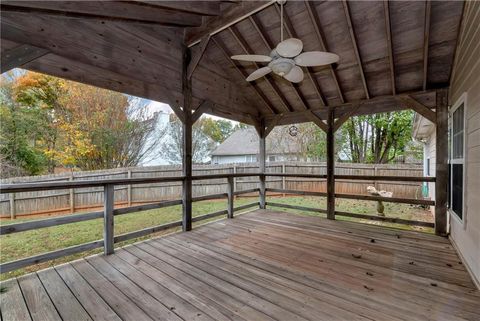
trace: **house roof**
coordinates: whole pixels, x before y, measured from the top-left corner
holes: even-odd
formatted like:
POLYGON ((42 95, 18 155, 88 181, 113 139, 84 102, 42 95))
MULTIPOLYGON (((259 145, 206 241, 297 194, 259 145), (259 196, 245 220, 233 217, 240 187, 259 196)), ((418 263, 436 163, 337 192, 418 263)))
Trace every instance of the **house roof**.
POLYGON ((429 138, 432 134, 435 128, 435 124, 434 124, 430 121, 421 115, 417 113, 415 113, 413 127, 413 131, 412 136, 413 138, 418 140, 425 139, 429 138))
MULTIPOLYGON (((243 155, 253 155, 259 153, 259 138, 254 128, 249 127, 245 129, 240 129, 236 131, 231 135, 212 152, 212 156, 243 155)), ((295 137, 290 136, 287 132, 288 128, 287 126, 279 126, 274 129, 267 138, 266 145, 266 154, 294 154, 301 153, 301 146, 295 137)))

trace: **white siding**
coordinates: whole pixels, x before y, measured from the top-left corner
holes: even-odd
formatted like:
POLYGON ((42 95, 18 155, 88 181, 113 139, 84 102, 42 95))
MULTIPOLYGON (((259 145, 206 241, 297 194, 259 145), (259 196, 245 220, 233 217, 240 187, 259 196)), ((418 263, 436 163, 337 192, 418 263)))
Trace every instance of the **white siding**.
POLYGON ((243 163, 248 162, 247 159, 246 155, 223 155, 221 156, 213 156, 212 159, 212 163, 215 164, 226 164, 239 163, 243 163))
MULTIPOLYGON (((432 133, 426 142, 425 149, 425 157, 430 159, 430 175, 425 174, 425 176, 435 177, 436 163, 436 133, 434 129, 432 133)), ((435 183, 428 182, 428 189, 429 193, 428 195, 433 201, 435 198, 435 183)), ((434 206, 431 206, 431 210, 433 214, 434 212, 434 206)))
POLYGON ((451 216, 451 238, 459 251, 470 271, 474 276, 478 286, 480 279, 480 58, 480 2, 466 2, 464 16, 453 74, 449 95, 451 106, 460 98, 463 93, 467 92, 466 115, 466 146, 465 155, 466 163, 464 167, 466 171, 464 221, 463 223, 451 216))

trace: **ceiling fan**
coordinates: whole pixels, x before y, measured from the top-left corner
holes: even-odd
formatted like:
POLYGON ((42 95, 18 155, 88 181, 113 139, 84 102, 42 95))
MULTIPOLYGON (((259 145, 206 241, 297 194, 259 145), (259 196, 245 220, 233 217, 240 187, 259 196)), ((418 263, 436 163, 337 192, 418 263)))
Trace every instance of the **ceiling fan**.
POLYGON ((257 69, 246 78, 247 81, 253 81, 268 74, 273 71, 276 74, 293 83, 298 83, 302 81, 305 76, 301 67, 310 67, 326 65, 334 63, 339 60, 339 56, 333 53, 317 51, 302 52, 303 44, 301 40, 296 38, 290 38, 283 41, 283 6, 286 0, 277 0, 281 7, 281 42, 271 52, 269 56, 263 55, 234 55, 230 59, 245 61, 268 63, 268 66, 257 69))

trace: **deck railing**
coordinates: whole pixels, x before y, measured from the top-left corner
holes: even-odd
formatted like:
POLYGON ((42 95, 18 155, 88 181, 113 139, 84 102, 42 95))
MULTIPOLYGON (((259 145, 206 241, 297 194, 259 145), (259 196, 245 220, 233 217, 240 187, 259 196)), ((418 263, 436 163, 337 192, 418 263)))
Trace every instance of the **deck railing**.
MULTIPOLYGON (((99 211, 5 225, 0 226, 0 235, 4 235, 38 229, 102 218, 104 222, 103 239, 89 242, 1 264, 0 273, 5 273, 31 265, 98 248, 103 247, 106 255, 114 252, 114 244, 120 242, 168 229, 182 226, 181 220, 151 227, 119 235, 114 236, 114 220, 116 216, 148 210, 163 208, 182 204, 183 200, 177 199, 121 208, 114 208, 114 202, 115 186, 141 184, 173 182, 183 182, 186 177, 180 176, 172 177, 132 178, 85 181, 30 183, 2 185, 0 193, 7 193, 91 187, 103 187, 104 193, 104 211, 99 211)), ((267 206, 271 206, 323 213, 327 213, 327 209, 322 209, 271 202, 266 202, 267 192, 276 193, 327 197, 327 193, 320 192, 265 188, 266 177, 299 177, 317 179, 325 179, 326 175, 305 174, 265 173, 238 173, 234 174, 200 175, 191 177, 194 180, 227 179, 227 193, 211 194, 192 198, 192 202, 216 199, 227 198, 227 209, 194 217, 191 222, 196 222, 223 215, 229 218, 233 218, 235 212, 255 207, 265 208, 267 206), (259 188, 235 191, 234 177, 259 177, 259 188), (259 201, 239 206, 234 208, 234 196, 252 193, 259 193, 259 201)), ((376 196, 345 194, 335 193, 334 198, 359 199, 363 200, 426 205, 435 205, 434 201, 428 200, 393 198, 388 198, 376 196)), ((391 181, 426 182, 434 182, 435 178, 427 177, 373 176, 359 175, 335 175, 335 179, 391 181)), ((374 220, 411 225, 433 227, 433 223, 372 215, 335 211, 335 215, 374 220)))

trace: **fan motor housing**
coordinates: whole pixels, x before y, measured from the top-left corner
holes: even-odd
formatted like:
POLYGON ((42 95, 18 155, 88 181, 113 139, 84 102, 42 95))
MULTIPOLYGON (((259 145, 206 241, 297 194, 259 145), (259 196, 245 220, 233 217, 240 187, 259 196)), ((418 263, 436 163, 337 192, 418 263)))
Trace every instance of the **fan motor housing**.
POLYGON ((270 62, 268 66, 271 68, 274 73, 279 75, 282 76, 288 74, 295 65, 295 64, 294 60, 286 58, 276 58, 270 62))

